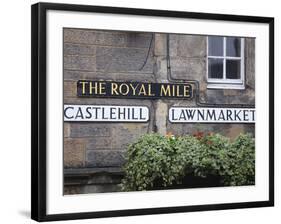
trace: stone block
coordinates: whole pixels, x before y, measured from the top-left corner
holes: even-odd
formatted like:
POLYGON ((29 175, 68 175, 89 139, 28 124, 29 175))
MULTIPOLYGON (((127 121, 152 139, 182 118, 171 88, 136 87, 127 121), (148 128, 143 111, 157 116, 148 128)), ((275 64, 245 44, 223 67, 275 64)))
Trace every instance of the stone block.
POLYGON ((154 55, 159 56, 166 56, 167 52, 167 34, 160 34, 156 33, 155 35, 154 46, 154 55))
POLYGON ((112 147, 112 139, 108 137, 90 137, 88 141, 86 147, 87 150, 104 149, 111 149, 112 147))
POLYGON ((64 137, 70 137, 70 124, 65 122, 64 123, 64 137))
POLYGON ((228 103, 228 97, 225 97, 224 94, 224 90, 222 89, 207 89, 205 95, 205 99, 206 103, 215 104, 223 104, 228 103))
POLYGON ((83 45, 79 44, 65 43, 64 46, 64 55, 95 55, 96 51, 96 47, 92 45, 83 45))
POLYGON ((89 167, 104 167, 121 166, 123 165, 125 161, 124 156, 124 151, 118 150, 88 150, 86 153, 86 166, 89 167))
POLYGON ((98 47, 97 50, 96 60, 97 66, 97 70, 112 71, 117 72, 122 71, 126 72, 131 71, 137 71, 148 72, 152 73, 153 69, 153 60, 151 56, 149 57, 147 62, 145 66, 141 69, 143 64, 144 64, 148 50, 149 49, 127 48, 114 48, 102 47, 98 47))
POLYGON ((126 35, 125 42, 125 46, 127 47, 140 48, 144 48, 148 49, 151 41, 153 41, 152 38, 153 33, 148 33, 130 32, 125 32, 122 34, 126 35))
POLYGON ((76 82, 72 81, 64 81, 64 97, 67 98, 76 97, 77 91, 77 86, 76 82))
POLYGON ((138 124, 130 123, 123 123, 125 124, 120 124, 114 125, 113 129, 112 130, 112 148, 125 150, 129 144, 133 143, 134 142, 140 137, 148 132, 149 124, 149 123, 138 124))
POLYGON ((163 135, 166 135, 167 133, 167 124, 168 108, 167 104, 162 102, 160 99, 156 104, 155 107, 155 113, 158 115, 155 118, 155 123, 157 128, 157 132, 163 135))
POLYGON ((106 124, 96 123, 90 123, 76 122, 70 124, 70 137, 76 138, 83 137, 109 137, 111 134, 111 129, 110 125, 106 124))
POLYGON ((255 87, 255 38, 245 38, 245 72, 246 82, 247 86, 253 89, 254 91, 255 87))
POLYGON ((83 139, 78 139, 64 138, 64 167, 67 168, 74 168, 83 167, 85 164, 85 140, 83 139))
POLYGON ((70 55, 66 55, 68 56, 64 56, 64 69, 74 70, 89 71, 95 71, 96 69, 96 60, 95 56, 84 56, 70 55))
POLYGON ((125 47, 129 47, 148 48, 151 38, 151 33, 136 32, 132 32, 108 31, 95 30, 79 29, 73 29, 65 28, 64 31, 64 42, 69 43, 90 44, 104 46, 112 46, 125 47))
POLYGON ((197 80, 202 81, 199 79, 203 79, 203 77, 206 73, 206 60, 203 58, 181 58, 177 57, 175 58, 171 58, 171 65, 172 77, 177 79, 190 80, 197 80))
POLYGON ((202 58, 206 56, 206 36, 186 35, 179 35, 178 38, 177 55, 181 57, 194 58, 202 58))
POLYGON ((178 39, 179 35, 177 34, 169 34, 169 51, 170 57, 174 57, 178 55, 178 51, 177 53, 178 47, 178 39))
POLYGON ((92 30, 80 29, 76 29, 64 28, 63 33, 64 38, 64 42, 72 43, 89 44, 95 44, 96 42, 96 32, 92 30))

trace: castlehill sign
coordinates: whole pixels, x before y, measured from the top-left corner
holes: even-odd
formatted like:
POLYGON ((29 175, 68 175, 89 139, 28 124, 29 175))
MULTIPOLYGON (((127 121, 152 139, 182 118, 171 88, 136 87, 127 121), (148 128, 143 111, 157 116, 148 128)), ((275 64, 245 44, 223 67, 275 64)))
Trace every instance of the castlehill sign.
POLYGON ((149 111, 148 107, 144 106, 123 106, 101 105, 64 105, 64 121, 80 121, 103 122, 147 122, 149 119, 149 111))
POLYGON ((130 98, 153 99, 167 98, 169 99, 173 98, 186 99, 191 99, 193 90, 192 89, 192 85, 188 83, 181 84, 159 83, 132 82, 101 81, 79 80, 77 83, 77 96, 82 97, 96 97, 119 98, 130 98))

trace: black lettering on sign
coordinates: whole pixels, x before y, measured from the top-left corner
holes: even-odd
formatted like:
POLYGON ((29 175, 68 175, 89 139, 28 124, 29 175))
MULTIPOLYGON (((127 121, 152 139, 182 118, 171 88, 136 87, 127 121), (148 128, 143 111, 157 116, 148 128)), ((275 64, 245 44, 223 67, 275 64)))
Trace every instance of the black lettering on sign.
POLYGON ((191 99, 193 95, 192 85, 188 83, 179 84, 161 83, 155 83, 133 82, 126 82, 104 81, 80 80, 77 83, 77 96, 82 97, 96 97, 119 98, 131 98, 138 99, 136 98, 147 99, 172 98, 191 99))

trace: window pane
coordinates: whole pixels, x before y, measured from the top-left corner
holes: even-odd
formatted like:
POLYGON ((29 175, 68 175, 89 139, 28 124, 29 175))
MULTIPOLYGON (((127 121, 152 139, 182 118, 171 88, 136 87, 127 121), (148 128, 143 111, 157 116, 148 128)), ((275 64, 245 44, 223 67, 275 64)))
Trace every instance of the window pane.
POLYGON ((208 36, 208 55, 211 56, 223 56, 223 37, 214 37, 210 36, 209 38, 208 36))
POLYGON ((226 78, 229 79, 240 79, 241 75, 240 74, 240 60, 226 60, 226 78))
POLYGON ((230 37, 226 38, 226 56, 239 57, 240 57, 241 47, 241 39, 239 38, 230 37))
POLYGON ((208 77, 210 78, 214 78, 218 79, 223 78, 223 59, 217 59, 209 58, 208 61, 208 77))

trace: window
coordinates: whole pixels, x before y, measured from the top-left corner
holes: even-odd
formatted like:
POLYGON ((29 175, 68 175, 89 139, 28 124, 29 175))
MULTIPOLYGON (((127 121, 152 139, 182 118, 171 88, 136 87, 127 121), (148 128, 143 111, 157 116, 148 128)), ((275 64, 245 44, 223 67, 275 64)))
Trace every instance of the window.
POLYGON ((244 89, 244 38, 232 37, 208 36, 207 39, 207 74, 208 88, 219 88, 240 89, 244 89))

